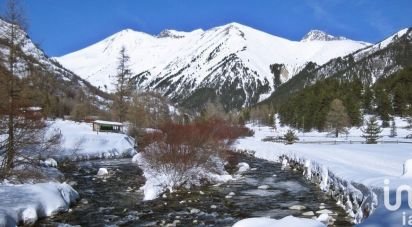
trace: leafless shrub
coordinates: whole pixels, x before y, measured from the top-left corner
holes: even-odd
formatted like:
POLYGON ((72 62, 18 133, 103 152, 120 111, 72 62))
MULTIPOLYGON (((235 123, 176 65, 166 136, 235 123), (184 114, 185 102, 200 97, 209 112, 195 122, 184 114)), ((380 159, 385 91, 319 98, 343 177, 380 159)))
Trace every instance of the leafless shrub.
POLYGON ((163 175, 167 175, 177 186, 181 186, 187 183, 190 179, 199 177, 200 172, 218 173, 222 173, 223 160, 226 160, 228 156, 228 147, 233 140, 243 135, 247 135, 251 133, 247 128, 230 124, 224 121, 213 119, 215 120, 202 121, 184 125, 172 123, 165 124, 161 127, 161 132, 150 133, 144 137, 146 145, 142 150, 142 154, 150 168, 163 175))

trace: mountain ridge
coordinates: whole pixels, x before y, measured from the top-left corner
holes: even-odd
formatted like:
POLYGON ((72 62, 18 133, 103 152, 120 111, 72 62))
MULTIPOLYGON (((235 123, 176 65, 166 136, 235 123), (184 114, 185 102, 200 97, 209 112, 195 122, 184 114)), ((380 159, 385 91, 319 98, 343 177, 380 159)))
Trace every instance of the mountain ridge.
POLYGON ((189 32, 184 32, 169 30, 156 36, 132 30, 121 31, 85 48, 63 56, 56 58, 61 64, 95 85, 110 92, 113 88, 111 81, 115 74, 117 55, 121 47, 125 46, 131 60, 130 65, 135 77, 136 86, 140 89, 160 92, 174 101, 180 103, 187 102, 200 89, 214 89, 217 98, 227 97, 226 105, 232 105, 230 99, 236 99, 235 109, 252 105, 268 96, 275 89, 274 78, 270 65, 275 64, 283 64, 283 69, 282 83, 290 79, 310 61, 322 64, 333 58, 345 55, 369 45, 368 43, 350 40, 342 40, 307 42, 293 41, 280 37, 237 23, 232 23, 216 27, 204 31, 199 29, 189 32))

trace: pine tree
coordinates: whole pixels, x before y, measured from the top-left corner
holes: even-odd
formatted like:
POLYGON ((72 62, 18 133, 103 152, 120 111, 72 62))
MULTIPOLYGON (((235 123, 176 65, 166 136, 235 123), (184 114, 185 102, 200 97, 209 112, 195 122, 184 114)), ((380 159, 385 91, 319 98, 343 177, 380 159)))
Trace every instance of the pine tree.
POLYGON ((285 139, 285 144, 292 144, 299 140, 299 138, 298 138, 293 130, 288 130, 286 134, 283 137, 284 141, 285 139))
POLYGON ((380 89, 376 89, 376 102, 377 108, 376 110, 378 114, 383 122, 383 126, 386 127, 388 127, 389 126, 390 114, 394 113, 393 112, 392 106, 390 101, 389 96, 386 90, 384 89, 378 88, 380 89))
POLYGON ((348 133, 347 129, 345 128, 350 126, 350 119, 347 113, 345 106, 344 106, 342 101, 338 99, 334 99, 330 105, 330 109, 327 115, 326 120, 326 124, 327 126, 335 136, 335 137, 339 137, 339 133, 348 133))
POLYGON ((366 86, 364 90, 363 97, 363 108, 365 113, 368 114, 372 113, 373 109, 372 104, 373 106, 373 102, 374 96, 373 98, 373 93, 372 89, 368 86, 366 86))
POLYGON ((119 53, 117 71, 118 71, 116 76, 115 87, 116 91, 115 91, 112 109, 115 119, 122 123, 125 120, 127 112, 128 106, 128 102, 127 104, 128 99, 132 93, 133 87, 131 83, 131 79, 132 73, 129 67, 129 61, 130 59, 126 52, 125 47, 122 47, 119 53))
POLYGON ((377 117, 373 116, 366 122, 366 128, 361 129, 361 130, 363 133, 362 137, 366 139, 366 143, 369 144, 376 144, 378 139, 381 138, 380 134, 382 131, 382 130, 377 121, 377 117))
POLYGON ((390 137, 392 137, 392 138, 397 136, 397 132, 395 120, 393 119, 392 121, 390 133, 390 137))

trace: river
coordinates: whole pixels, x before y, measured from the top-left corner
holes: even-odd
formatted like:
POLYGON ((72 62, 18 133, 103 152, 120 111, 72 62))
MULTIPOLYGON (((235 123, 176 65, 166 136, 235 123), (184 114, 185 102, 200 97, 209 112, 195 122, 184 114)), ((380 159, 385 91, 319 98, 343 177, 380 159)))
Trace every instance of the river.
POLYGON ((343 209, 336 205, 335 201, 319 190, 317 186, 305 180, 300 173, 289 170, 282 170, 280 164, 244 155, 240 155, 240 161, 248 163, 252 169, 242 174, 239 179, 218 185, 212 185, 166 194, 160 198, 152 201, 143 201, 143 192, 138 189, 146 182, 140 168, 129 159, 113 160, 101 160, 87 161, 76 163, 74 168, 67 169, 65 175, 68 181, 75 182, 74 188, 80 193, 81 200, 72 208, 71 212, 61 214, 39 221, 35 226, 57 226, 62 223, 85 226, 161 226, 170 224, 180 226, 230 226, 240 219, 251 217, 270 217, 278 219, 290 215, 299 217, 312 218, 311 211, 317 216, 316 212, 322 210, 326 212, 330 211, 335 220, 331 226, 352 226, 343 209), (109 170, 110 176, 97 178, 96 174, 99 168, 105 168, 109 170))

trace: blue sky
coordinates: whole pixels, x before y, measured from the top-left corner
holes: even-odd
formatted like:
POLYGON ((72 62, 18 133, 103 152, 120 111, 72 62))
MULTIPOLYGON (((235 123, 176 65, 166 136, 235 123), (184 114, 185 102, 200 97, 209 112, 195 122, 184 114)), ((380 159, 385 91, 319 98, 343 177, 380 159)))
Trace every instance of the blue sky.
MULTIPOLYGON (((188 31, 200 28, 206 29, 232 22, 238 22, 272 34, 294 40, 298 40, 311 29, 321 29, 333 35, 341 35, 352 39, 372 42, 376 42, 403 28, 412 26, 412 0, 286 0, 282 1, 274 0, 182 0, 22 0, 29 26, 29 34, 50 56, 59 56, 83 48, 125 28, 130 28, 152 34, 158 34, 161 30, 169 28, 179 30, 188 31)), ((4 0, 0 0, 1 7, 4 8, 4 0)))

